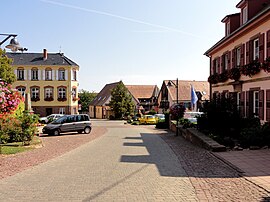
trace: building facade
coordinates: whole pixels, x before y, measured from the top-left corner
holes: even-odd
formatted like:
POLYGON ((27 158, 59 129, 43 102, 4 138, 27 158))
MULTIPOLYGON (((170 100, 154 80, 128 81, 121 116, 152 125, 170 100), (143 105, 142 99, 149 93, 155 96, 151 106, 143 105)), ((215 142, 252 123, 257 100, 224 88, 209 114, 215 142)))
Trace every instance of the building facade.
POLYGON ((240 11, 239 13, 228 15, 221 20, 225 25, 225 36, 208 50, 204 54, 210 58, 210 75, 208 80, 211 85, 211 98, 232 96, 234 99, 243 117, 251 117, 258 116, 263 121, 270 121, 270 78, 269 74, 270 70, 270 5, 268 0, 241 0, 236 6, 240 11))
POLYGON ((23 95, 28 94, 31 98, 31 104, 33 111, 41 116, 47 116, 51 114, 78 114, 78 76, 79 66, 74 62, 68 58, 62 53, 48 53, 45 48, 42 53, 6 53, 7 57, 13 60, 12 64, 17 80, 13 83, 13 87, 17 89, 23 95))
POLYGON ((198 100, 196 108, 199 110, 199 109, 205 101, 209 100, 209 83, 206 81, 198 81, 182 80, 178 80, 178 84, 176 80, 164 80, 162 84, 160 92, 159 92, 157 100, 158 104, 158 109, 159 113, 163 113, 167 111, 172 105, 177 103, 177 96, 178 98, 178 103, 185 106, 187 110, 191 110, 191 87, 192 85, 194 89, 198 98, 198 100), (177 91, 176 85, 178 85, 178 92, 177 91))

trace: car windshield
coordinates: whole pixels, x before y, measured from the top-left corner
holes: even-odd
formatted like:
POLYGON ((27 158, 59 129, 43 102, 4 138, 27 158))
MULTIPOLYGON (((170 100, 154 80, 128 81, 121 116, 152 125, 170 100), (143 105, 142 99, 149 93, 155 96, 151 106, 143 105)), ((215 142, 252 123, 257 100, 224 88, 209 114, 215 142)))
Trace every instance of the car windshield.
POLYGON ((165 118, 165 115, 163 114, 156 114, 155 116, 159 118, 165 118))

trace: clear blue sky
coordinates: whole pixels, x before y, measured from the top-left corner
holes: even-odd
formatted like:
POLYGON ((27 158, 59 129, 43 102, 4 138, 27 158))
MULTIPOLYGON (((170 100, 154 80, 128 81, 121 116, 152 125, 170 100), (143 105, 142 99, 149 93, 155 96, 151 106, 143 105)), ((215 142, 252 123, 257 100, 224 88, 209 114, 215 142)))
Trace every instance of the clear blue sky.
POLYGON ((28 48, 28 52, 41 52, 45 48, 51 53, 62 52, 80 66, 79 79, 80 89, 99 92, 106 83, 122 80, 126 84, 151 84, 161 86, 163 80, 169 79, 192 80, 207 80, 209 73, 209 59, 202 54, 223 37, 225 32, 224 25, 221 21, 226 15, 239 12, 235 6, 241 0, 195 0, 191 1, 177 0, 49 0, 19 0, 15 1, 3 0, 1 4, 1 26, 0 33, 13 33, 18 34, 17 38, 21 45, 28 48))

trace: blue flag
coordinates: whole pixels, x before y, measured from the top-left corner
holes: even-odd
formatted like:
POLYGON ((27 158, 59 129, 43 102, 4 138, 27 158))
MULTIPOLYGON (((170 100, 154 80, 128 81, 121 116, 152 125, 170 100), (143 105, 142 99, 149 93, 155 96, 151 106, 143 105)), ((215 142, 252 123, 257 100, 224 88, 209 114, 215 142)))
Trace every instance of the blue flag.
POLYGON ((192 85, 191 86, 191 104, 196 104, 198 100, 198 98, 194 89, 192 85))

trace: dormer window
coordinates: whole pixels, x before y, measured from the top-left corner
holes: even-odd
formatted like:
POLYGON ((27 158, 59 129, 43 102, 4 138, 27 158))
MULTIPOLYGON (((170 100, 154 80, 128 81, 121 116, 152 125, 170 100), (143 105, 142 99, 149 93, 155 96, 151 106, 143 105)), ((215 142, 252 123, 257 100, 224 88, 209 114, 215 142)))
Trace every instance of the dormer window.
POLYGON ((243 8, 242 13, 242 24, 245 24, 248 20, 248 13, 247 6, 243 8))
POLYGON ((230 22, 229 20, 226 24, 226 35, 227 37, 230 33, 230 22))

